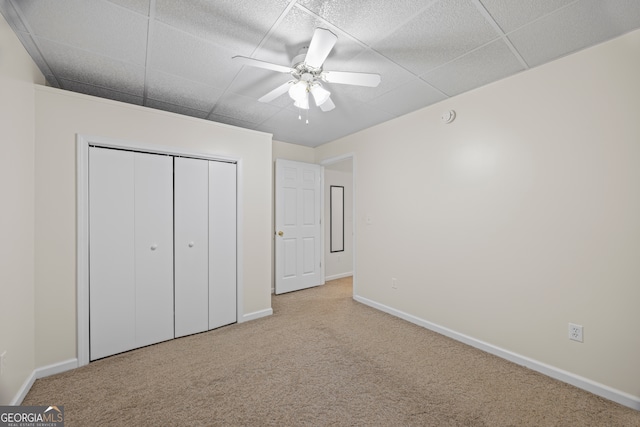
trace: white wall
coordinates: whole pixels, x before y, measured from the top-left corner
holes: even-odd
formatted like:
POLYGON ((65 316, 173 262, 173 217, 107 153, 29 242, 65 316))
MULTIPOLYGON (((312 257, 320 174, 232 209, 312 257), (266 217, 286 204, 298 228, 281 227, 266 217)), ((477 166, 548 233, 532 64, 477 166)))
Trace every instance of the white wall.
POLYGON ((154 145, 159 148, 176 149, 207 154, 241 158, 243 171, 239 177, 242 193, 243 217, 238 225, 244 249, 242 275, 244 290, 242 296, 244 307, 239 316, 270 310, 271 244, 272 209, 271 194, 272 170, 271 166, 272 150, 270 135, 151 109, 44 87, 36 87, 35 203, 36 208, 35 287, 36 366, 46 366, 76 357, 76 133, 154 145))
POLYGON ((33 372, 35 356, 34 325, 34 133, 34 111, 35 107, 33 83, 44 83, 44 78, 2 16, 0 16, 0 145, 2 152, 0 156, 0 193, 2 197, 0 212, 0 354, 6 351, 3 373, 0 377, 0 405, 10 404, 33 372))
POLYGON ((317 148, 317 162, 346 153, 355 153, 358 222, 356 259, 359 297, 436 325, 548 366, 627 397, 640 410, 640 166, 640 30, 611 41, 317 148), (584 343, 568 341, 568 322, 584 325, 584 343), (458 118, 448 126, 439 121, 442 111, 455 108, 458 118), (390 277, 398 277, 398 289, 391 289, 390 277), (372 224, 364 224, 365 215, 371 216, 372 224))
MULTIPOLYGON (((353 243, 352 235, 353 213, 353 194, 352 190, 353 176, 352 172, 332 169, 332 166, 325 166, 325 181, 324 185, 325 201, 324 209, 325 239, 325 280, 332 280, 353 275, 353 253, 352 249, 353 243), (344 187, 344 251, 340 252, 330 253, 330 188, 332 185, 344 187)), ((351 158, 345 161, 351 164, 351 158)))
POLYGON ((301 162, 314 163, 315 159, 315 151, 313 148, 274 140, 273 143, 272 153, 273 161, 278 158, 301 162))

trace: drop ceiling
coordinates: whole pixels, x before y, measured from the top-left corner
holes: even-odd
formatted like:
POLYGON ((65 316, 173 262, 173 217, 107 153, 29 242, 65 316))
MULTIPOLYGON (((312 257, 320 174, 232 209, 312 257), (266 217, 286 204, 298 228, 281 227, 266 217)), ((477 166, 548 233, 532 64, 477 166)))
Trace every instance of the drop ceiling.
POLYGON ((48 81, 53 87, 271 133, 276 140, 314 147, 531 68, 640 28, 640 0, 621 0, 287 0, 0 0, 0 10, 48 81), (376 89, 325 83, 337 108, 327 113, 314 106, 300 112, 286 94, 269 103, 257 102, 260 97, 290 79, 288 75, 242 65, 231 59, 238 54, 288 66, 301 48, 308 44, 316 26, 328 29, 339 37, 323 68, 330 70, 380 73, 382 81, 376 89))

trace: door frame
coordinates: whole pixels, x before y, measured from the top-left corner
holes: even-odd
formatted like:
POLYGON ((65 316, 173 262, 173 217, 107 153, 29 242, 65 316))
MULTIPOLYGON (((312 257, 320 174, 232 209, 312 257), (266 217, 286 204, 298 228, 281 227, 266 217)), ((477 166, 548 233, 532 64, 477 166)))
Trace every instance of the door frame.
POLYGON ((242 194, 243 184, 243 167, 241 158, 217 155, 196 151, 190 151, 175 147, 163 147, 150 144, 82 134, 76 134, 76 240, 77 248, 76 259, 77 353, 78 366, 83 366, 89 363, 89 264, 89 147, 94 146, 176 156, 228 162, 236 164, 236 240, 236 322, 240 323, 245 320, 243 316, 243 234, 241 225, 243 218, 243 198, 242 194))
MULTIPOLYGON (((357 193, 356 188, 356 158, 355 153, 351 152, 334 157, 329 158, 322 160, 319 164, 325 167, 335 163, 341 162, 345 160, 351 159, 352 163, 352 201, 351 199, 352 207, 352 248, 353 284, 352 295, 354 296, 358 295, 357 290, 357 273, 356 252, 357 226, 356 197, 357 193)), ((323 206, 323 224, 326 224, 327 218, 324 218, 324 186, 327 184, 323 182, 322 202, 323 206)), ((322 253, 323 257, 323 273, 324 275, 325 261, 325 251, 324 248, 322 253)))

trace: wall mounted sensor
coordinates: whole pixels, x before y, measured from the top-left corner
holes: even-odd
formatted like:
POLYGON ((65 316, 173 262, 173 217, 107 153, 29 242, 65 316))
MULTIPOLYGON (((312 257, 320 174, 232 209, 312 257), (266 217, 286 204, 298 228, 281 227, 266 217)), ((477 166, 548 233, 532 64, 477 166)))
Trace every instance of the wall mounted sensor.
POLYGON ((446 111, 441 115, 441 119, 445 124, 449 124, 455 120, 456 116, 456 114, 454 110, 448 110, 450 111, 446 111))

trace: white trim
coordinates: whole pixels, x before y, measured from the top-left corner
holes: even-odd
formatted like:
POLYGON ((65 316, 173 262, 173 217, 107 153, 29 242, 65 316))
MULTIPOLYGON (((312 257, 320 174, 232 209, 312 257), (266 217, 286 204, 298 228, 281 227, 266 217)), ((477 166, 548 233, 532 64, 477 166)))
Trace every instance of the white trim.
POLYGON ((200 152, 189 152, 175 147, 161 147, 150 144, 89 135, 77 134, 76 139, 77 157, 76 161, 77 175, 76 187, 77 191, 77 317, 77 366, 83 366, 89 364, 89 253, 88 246, 89 232, 88 158, 90 145, 96 145, 101 147, 122 149, 169 155, 181 157, 189 157, 210 160, 231 162, 236 164, 237 182, 237 306, 236 322, 240 323, 243 318, 243 297, 244 293, 242 269, 243 265, 243 185, 242 176, 243 164, 241 158, 221 156, 200 152))
POLYGON ((344 278, 353 276, 353 272, 347 272, 345 273, 336 274, 334 275, 325 277, 325 280, 328 281, 344 278))
POLYGON ((481 350, 543 374, 550 377, 572 385, 589 392, 631 408, 640 411, 640 397, 624 392, 575 374, 496 346, 452 330, 401 311, 357 295, 353 298, 359 302, 417 325, 433 331, 481 350))
POLYGON ((39 379, 64 372, 74 369, 78 368, 78 359, 73 358, 68 360, 49 365, 35 369, 34 373, 36 379, 39 379))
POLYGON ((81 135, 76 136, 76 158, 77 172, 76 176, 77 198, 77 228, 76 237, 77 259, 76 263, 77 273, 77 318, 76 322, 77 336, 77 356, 79 367, 89 364, 89 285, 89 216, 88 205, 89 201, 88 188, 88 163, 89 141, 81 135))
POLYGON ((243 269, 244 265, 243 260, 244 248, 243 241, 244 243, 243 224, 244 219, 243 202, 243 190, 244 186, 243 181, 243 163, 242 159, 238 159, 236 163, 236 268, 236 301, 237 305, 236 310, 236 321, 241 324, 244 313, 244 280, 243 269))
POLYGON ((14 398, 9 404, 15 406, 21 404, 35 382, 36 380, 74 369, 78 367, 78 359, 70 359, 65 361, 35 369, 25 381, 20 389, 14 398))
POLYGON ((273 312, 272 308, 262 310, 246 314, 243 315, 241 319, 238 320, 238 323, 243 323, 249 321, 255 320, 272 315, 274 313, 273 312))
POLYGON ((13 406, 21 405, 21 404, 33 385, 36 379, 35 372, 34 370, 29 377, 25 381, 20 389, 13 399, 9 404, 13 406))

